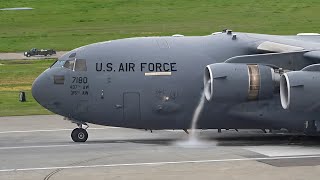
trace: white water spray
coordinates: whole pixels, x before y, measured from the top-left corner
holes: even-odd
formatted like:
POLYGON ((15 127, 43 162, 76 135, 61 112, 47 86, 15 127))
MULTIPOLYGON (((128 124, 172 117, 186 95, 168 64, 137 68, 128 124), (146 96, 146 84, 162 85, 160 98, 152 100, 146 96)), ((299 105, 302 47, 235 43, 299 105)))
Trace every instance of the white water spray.
POLYGON ((177 143, 178 146, 180 146, 188 148, 196 148, 207 147, 207 143, 199 139, 197 133, 196 134, 197 123, 199 119, 205 103, 205 97, 203 92, 201 95, 201 97, 199 103, 194 112, 193 115, 191 127, 191 129, 188 140, 180 142, 177 143))
POLYGON ((206 87, 210 85, 210 81, 208 81, 205 85, 203 92, 201 94, 200 100, 198 105, 195 110, 193 114, 191 126, 191 129, 188 140, 187 141, 179 142, 176 144, 183 147, 192 148, 201 148, 208 147, 209 144, 212 145, 212 142, 207 142, 198 138, 198 134, 196 132, 197 124, 200 117, 202 111, 204 107, 205 101, 205 93, 204 91, 209 87, 206 87))
POLYGON ((200 100, 198 105, 194 112, 192 120, 191 128, 191 132, 189 136, 189 141, 193 141, 198 140, 197 134, 196 133, 196 129, 197 123, 199 119, 201 113, 203 109, 205 103, 205 99, 204 92, 202 92, 200 100))

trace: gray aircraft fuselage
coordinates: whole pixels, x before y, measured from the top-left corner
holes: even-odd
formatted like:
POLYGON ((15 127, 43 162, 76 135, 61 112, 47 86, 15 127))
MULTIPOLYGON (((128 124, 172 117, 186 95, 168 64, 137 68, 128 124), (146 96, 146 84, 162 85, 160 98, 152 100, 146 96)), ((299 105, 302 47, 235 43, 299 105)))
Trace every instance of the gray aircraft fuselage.
MULTIPOLYGON (((235 37, 226 33, 218 33, 213 35, 188 37, 181 36, 165 37, 151 37, 133 38, 97 43, 75 49, 60 57, 58 61, 39 76, 35 81, 32 88, 32 93, 35 98, 42 106, 55 113, 69 118, 78 122, 120 127, 144 129, 186 129, 190 128, 193 113, 200 100, 204 88, 203 77, 205 67, 210 64, 223 62, 232 57, 265 53, 256 49, 261 42, 268 41, 302 47, 307 50, 315 50, 320 45, 318 39, 300 36, 280 36, 238 33, 235 37), (66 61, 73 61, 84 62, 85 66, 77 68, 80 64, 68 66, 64 65, 66 61)), ((272 99, 237 103, 206 101, 198 123, 197 128, 202 129, 277 129, 284 128, 303 131, 305 121, 316 119, 319 114, 314 112, 295 112, 288 110, 284 110, 281 106, 279 94, 275 93, 272 99)), ((299 70, 315 62, 304 57, 300 57, 285 65, 287 70, 299 70)))

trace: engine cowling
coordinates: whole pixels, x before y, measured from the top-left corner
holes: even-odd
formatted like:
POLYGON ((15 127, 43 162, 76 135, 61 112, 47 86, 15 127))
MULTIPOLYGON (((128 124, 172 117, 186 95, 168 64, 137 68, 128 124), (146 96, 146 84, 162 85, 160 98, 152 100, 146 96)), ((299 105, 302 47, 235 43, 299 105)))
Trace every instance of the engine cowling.
POLYGON ((252 100, 267 99, 273 96, 276 85, 280 78, 280 75, 273 70, 273 68, 264 65, 248 64, 222 63, 215 63, 207 66, 205 70, 204 79, 204 92, 205 96, 208 101, 237 102, 254 101, 252 100))
POLYGON ((319 93, 320 89, 320 72, 304 71, 293 71, 291 72, 285 73, 281 76, 280 81, 280 92, 281 104, 284 109, 288 109, 296 111, 320 111, 320 97, 319 93))

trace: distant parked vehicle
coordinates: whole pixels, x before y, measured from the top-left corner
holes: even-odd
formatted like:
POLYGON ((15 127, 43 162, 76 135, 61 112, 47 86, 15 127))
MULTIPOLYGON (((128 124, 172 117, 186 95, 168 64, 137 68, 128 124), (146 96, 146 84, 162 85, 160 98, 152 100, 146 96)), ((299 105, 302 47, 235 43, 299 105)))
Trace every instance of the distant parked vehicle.
POLYGON ((52 49, 43 49, 39 50, 35 48, 32 48, 32 49, 24 53, 25 56, 28 57, 38 55, 49 56, 49 55, 51 56, 52 54, 56 54, 56 51, 52 49))

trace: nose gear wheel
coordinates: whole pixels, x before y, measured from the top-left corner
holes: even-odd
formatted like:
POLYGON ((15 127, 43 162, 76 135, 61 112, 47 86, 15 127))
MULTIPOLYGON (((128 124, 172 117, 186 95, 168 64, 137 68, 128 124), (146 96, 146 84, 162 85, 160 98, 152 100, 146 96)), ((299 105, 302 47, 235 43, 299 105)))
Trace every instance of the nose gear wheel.
POLYGON ((88 134, 86 130, 82 128, 77 128, 73 130, 71 134, 71 137, 74 142, 85 142, 88 138, 88 134))

